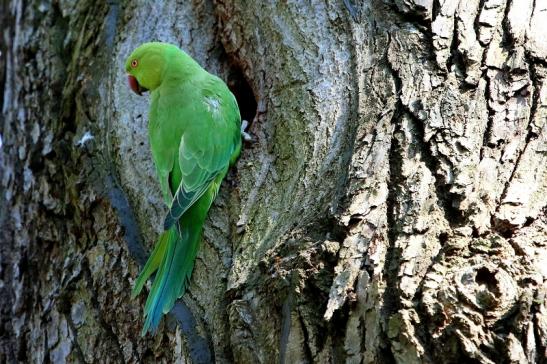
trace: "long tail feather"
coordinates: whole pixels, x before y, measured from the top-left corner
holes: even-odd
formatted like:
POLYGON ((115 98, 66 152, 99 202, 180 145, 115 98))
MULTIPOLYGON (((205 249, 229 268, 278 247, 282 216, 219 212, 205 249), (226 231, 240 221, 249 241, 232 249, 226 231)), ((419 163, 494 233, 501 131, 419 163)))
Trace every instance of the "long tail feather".
POLYGON ((202 227, 214 193, 205 193, 193 206, 184 213, 179 222, 163 233, 154 250, 137 280, 133 291, 134 295, 138 294, 149 276, 157 270, 153 284, 145 305, 144 312, 145 322, 142 332, 143 336, 149 331, 154 334, 159 324, 162 315, 169 312, 177 299, 184 294, 193 269, 201 238, 202 227))
POLYGON ((144 267, 138 277, 133 288, 131 297, 134 298, 140 293, 144 285, 150 276, 158 269, 165 254, 166 249, 168 244, 169 232, 165 231, 160 237, 157 242, 152 253, 146 263, 144 267))

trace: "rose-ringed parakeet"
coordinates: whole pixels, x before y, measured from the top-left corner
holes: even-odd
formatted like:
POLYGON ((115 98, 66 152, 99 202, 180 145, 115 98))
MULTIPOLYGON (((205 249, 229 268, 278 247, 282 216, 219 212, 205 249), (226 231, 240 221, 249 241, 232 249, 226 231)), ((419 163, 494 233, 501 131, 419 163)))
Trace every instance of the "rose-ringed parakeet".
POLYGON ((151 99, 148 128, 150 145, 163 197, 170 210, 164 222, 164 231, 158 240, 146 264, 135 283, 133 297, 139 294, 147 279, 156 271, 152 287, 145 305, 143 335, 148 331, 154 333, 163 314, 168 313, 177 299, 183 295, 192 272, 197 252, 200 244, 202 227, 208 211, 230 166, 234 163, 240 152, 241 144, 240 124, 241 120, 236 99, 222 80, 206 71, 188 55, 177 47, 166 43, 153 42, 143 44, 134 50, 125 63, 130 88, 140 95, 144 91, 150 91, 151 99))

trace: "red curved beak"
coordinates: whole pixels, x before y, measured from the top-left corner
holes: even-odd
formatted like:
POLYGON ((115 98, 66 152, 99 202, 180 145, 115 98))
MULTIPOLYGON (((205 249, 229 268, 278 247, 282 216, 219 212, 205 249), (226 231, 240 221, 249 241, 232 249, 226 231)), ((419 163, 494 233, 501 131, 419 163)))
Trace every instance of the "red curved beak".
POLYGON ((142 93, 143 89, 139 84, 137 80, 134 76, 130 75, 128 75, 128 82, 130 87, 134 92, 140 96, 142 96, 142 93))

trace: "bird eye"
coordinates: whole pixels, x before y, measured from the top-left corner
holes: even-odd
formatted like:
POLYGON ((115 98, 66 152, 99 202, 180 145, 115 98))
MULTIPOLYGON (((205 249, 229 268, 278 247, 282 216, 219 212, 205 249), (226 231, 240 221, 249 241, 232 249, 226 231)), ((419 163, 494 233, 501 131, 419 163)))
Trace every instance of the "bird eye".
POLYGON ((139 60, 135 59, 131 61, 131 66, 132 68, 136 68, 138 65, 138 61, 139 60))

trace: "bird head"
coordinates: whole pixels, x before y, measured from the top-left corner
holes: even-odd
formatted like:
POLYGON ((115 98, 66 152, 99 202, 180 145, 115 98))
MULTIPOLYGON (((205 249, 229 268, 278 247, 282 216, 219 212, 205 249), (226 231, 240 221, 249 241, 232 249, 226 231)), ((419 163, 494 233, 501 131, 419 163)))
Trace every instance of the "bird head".
POLYGON ((155 89, 161 84, 165 70, 167 66, 167 55, 171 48, 179 49, 170 44, 157 42, 145 43, 136 48, 127 59, 125 63, 125 69, 128 74, 128 82, 131 89, 140 96, 142 92, 155 89))

